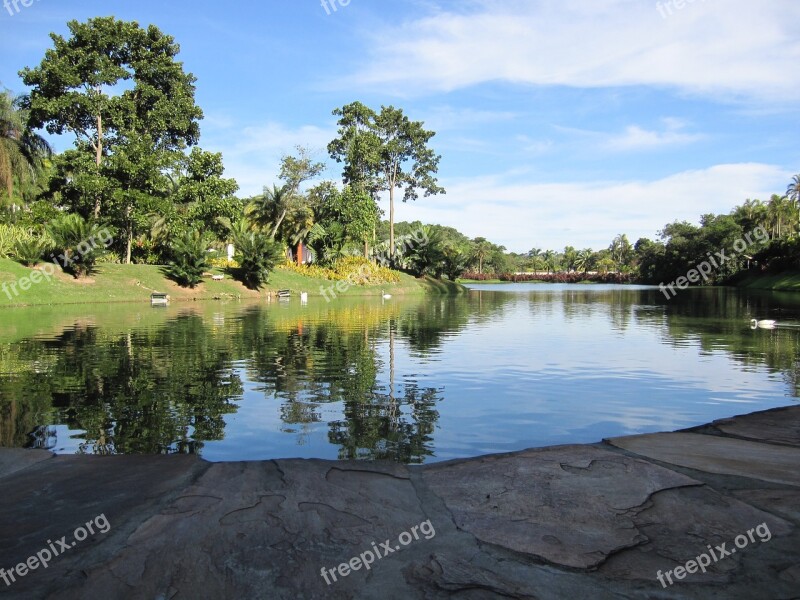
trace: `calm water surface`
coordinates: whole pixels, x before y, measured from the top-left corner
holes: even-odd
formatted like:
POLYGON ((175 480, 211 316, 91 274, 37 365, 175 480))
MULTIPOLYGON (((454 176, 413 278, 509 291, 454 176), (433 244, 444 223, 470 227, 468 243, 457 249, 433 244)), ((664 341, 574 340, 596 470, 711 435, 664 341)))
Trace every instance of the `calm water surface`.
POLYGON ((605 437, 685 428, 728 416, 797 403, 800 327, 751 331, 749 318, 776 318, 787 325, 800 324, 800 295, 744 292, 732 289, 688 290, 669 302, 655 289, 615 286, 517 284, 475 287, 467 296, 383 300, 374 298, 327 303, 322 299, 272 304, 202 303, 158 309, 137 305, 11 309, 0 311, 0 446, 48 448, 58 453, 198 453, 208 460, 244 460, 289 457, 386 459, 418 463, 554 444, 595 442, 605 437))

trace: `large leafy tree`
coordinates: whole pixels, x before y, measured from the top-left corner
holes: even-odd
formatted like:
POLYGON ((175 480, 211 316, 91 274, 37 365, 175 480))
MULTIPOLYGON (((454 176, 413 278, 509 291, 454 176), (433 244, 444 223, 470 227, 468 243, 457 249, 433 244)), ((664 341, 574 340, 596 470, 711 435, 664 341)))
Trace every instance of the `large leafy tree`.
POLYGON ((223 178, 224 168, 221 153, 211 153, 195 147, 190 154, 181 160, 182 177, 179 178, 174 195, 179 204, 186 210, 186 216, 191 225, 201 227, 205 230, 212 231, 220 239, 225 236, 224 220, 231 222, 241 217, 243 209, 242 203, 235 195, 238 189, 238 184, 233 178, 223 178))
POLYGON ((313 223, 306 236, 318 258, 325 262, 331 262, 353 250, 358 246, 364 249, 365 257, 369 257, 369 241, 374 235, 380 213, 380 209, 369 194, 361 189, 346 185, 342 191, 338 190, 333 182, 323 181, 308 191, 308 205, 313 211, 313 223))
POLYGON ((382 106, 379 114, 358 101, 332 111, 338 118, 338 137, 329 144, 328 151, 333 159, 344 164, 343 177, 344 183, 365 191, 375 198, 380 191, 389 191, 390 254, 394 252, 394 208, 395 190, 400 189, 404 190, 403 201, 415 200, 421 191, 427 196, 446 192, 438 183, 436 177, 440 157, 427 145, 436 133, 424 129, 422 122, 410 120, 400 109, 382 106))
POLYGON ((184 72, 182 64, 176 60, 180 48, 173 38, 152 25, 142 29, 138 23, 122 21, 112 17, 100 17, 83 22, 73 21, 67 23, 71 34, 68 39, 51 33, 54 47, 48 50, 39 67, 23 69, 20 74, 25 84, 33 89, 23 104, 29 112, 29 125, 34 128, 45 127, 50 134, 72 133, 75 137, 75 152, 70 157, 70 169, 83 188, 79 192, 92 194, 91 216, 96 219, 122 199, 123 208, 115 211, 124 218, 133 212, 131 204, 139 194, 150 194, 159 170, 187 146, 195 144, 199 136, 198 120, 203 117, 194 100, 194 76, 184 72), (148 157, 145 165, 139 162, 144 148, 148 157), (135 165, 136 172, 123 175, 125 169, 135 165), (113 157, 123 151, 127 155, 114 162, 113 157))

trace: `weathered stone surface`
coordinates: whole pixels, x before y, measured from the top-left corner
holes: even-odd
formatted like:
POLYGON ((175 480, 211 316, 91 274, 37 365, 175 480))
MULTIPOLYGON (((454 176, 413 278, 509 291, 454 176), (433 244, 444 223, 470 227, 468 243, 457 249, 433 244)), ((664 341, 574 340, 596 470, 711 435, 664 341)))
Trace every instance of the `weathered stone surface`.
POLYGON ((800 447, 800 406, 795 406, 756 413, 748 415, 714 421, 711 426, 728 435, 777 444, 791 445, 800 447))
POLYGON ((103 598, 193 600, 200 598, 478 600, 592 598, 735 600, 798 598, 800 575, 800 486, 766 482, 765 476, 788 481, 785 451, 798 449, 730 439, 709 426, 712 435, 682 434, 655 448, 677 462, 737 473, 730 477, 697 470, 694 478, 609 446, 565 446, 416 467, 385 463, 302 460, 210 464, 192 457, 55 457, 0 450, 0 464, 12 464, 0 478, 0 568, 10 569, 63 535, 70 540, 76 528, 104 513, 112 528, 106 533, 93 535, 8 586, 0 578, 0 596, 14 600, 103 598), (655 577, 704 553, 709 545, 727 544, 763 523, 770 529, 770 541, 756 540, 706 569, 664 588, 655 577), (370 565, 326 583, 320 574, 380 546, 382 556, 370 565), (418 536, 400 549, 399 536, 416 528, 418 536), (425 536, 418 525, 429 520, 436 535, 425 536))
POLYGON ((181 489, 209 465, 194 457, 186 456, 154 457, 134 456, 96 457, 76 456, 57 456, 0 479, 0 512, 3 524, 0 540, 0 568, 10 568, 49 547, 48 540, 73 539, 73 531, 104 514, 111 527, 109 533, 93 535, 53 559, 46 571, 40 568, 29 573, 13 584, 11 590, 22 598, 46 597, 48 590, 56 591, 71 581, 83 581, 82 569, 94 561, 109 558, 101 549, 120 545, 126 534, 162 504, 169 502, 172 494, 181 489))
POLYGON ((9 449, 4 449, 0 454, 0 478, 4 477, 25 469, 42 461, 47 460, 53 457, 52 453, 42 450, 31 450, 13 448, 9 449))
POLYGON ((786 519, 800 524, 800 489, 794 489, 772 489, 736 490, 731 493, 734 497, 760 509, 771 512, 786 519))
MULTIPOLYGON (((635 514, 632 519, 636 527, 650 543, 617 554, 600 569, 603 574, 615 578, 653 580, 658 571, 667 572, 709 551, 708 547, 726 543, 726 549, 735 549, 734 539, 766 523, 766 534, 762 534, 764 538, 781 537, 793 532, 794 526, 789 522, 736 499, 725 496, 706 486, 668 490, 653 495, 649 506, 635 514)), ((691 574, 689 581, 701 584, 711 582, 729 582, 732 574, 738 573, 743 559, 751 552, 753 561, 758 557, 757 548, 763 544, 762 537, 753 532, 754 542, 748 539, 748 548, 733 552, 728 558, 713 561, 706 573, 691 574)))
POLYGON ((760 480, 800 486, 800 448, 792 448, 716 436, 687 433, 662 433, 610 439, 609 444, 651 459, 680 466, 713 473, 742 476, 760 480))
POLYGON ((442 499, 452 513, 458 527, 473 534, 482 541, 537 557, 551 563, 576 568, 591 568, 601 563, 612 553, 647 541, 633 525, 632 517, 636 509, 644 505, 653 493, 674 487, 701 484, 689 478, 645 462, 593 447, 566 446, 539 450, 532 450, 506 456, 491 456, 453 464, 446 463, 425 468, 426 482, 442 499))

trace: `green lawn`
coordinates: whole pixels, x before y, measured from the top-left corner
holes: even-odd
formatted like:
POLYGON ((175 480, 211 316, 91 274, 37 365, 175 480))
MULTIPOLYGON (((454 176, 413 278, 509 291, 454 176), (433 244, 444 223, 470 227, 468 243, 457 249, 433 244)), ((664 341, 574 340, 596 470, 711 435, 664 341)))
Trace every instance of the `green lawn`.
MULTIPOLYGON (((173 301, 232 298, 257 298, 280 289, 289 289, 296 295, 305 291, 311 296, 322 296, 322 290, 333 289, 334 297, 380 295, 384 292, 394 295, 404 295, 430 293, 459 293, 465 288, 451 282, 439 282, 429 278, 419 280, 402 273, 400 283, 377 286, 353 286, 343 292, 336 290, 336 282, 304 276, 295 272, 279 268, 271 274, 268 284, 259 291, 251 290, 226 275, 223 281, 212 281, 210 277, 194 289, 184 288, 167 278, 159 266, 137 265, 100 264, 95 272, 88 277, 77 280, 58 269, 48 278, 40 270, 27 268, 9 259, 0 259, 0 306, 19 306, 119 302, 149 302, 150 294, 155 291, 169 294, 173 301), (37 284, 32 282, 31 277, 41 279, 37 284)), ((223 274, 221 270, 212 270, 216 274, 223 274)))

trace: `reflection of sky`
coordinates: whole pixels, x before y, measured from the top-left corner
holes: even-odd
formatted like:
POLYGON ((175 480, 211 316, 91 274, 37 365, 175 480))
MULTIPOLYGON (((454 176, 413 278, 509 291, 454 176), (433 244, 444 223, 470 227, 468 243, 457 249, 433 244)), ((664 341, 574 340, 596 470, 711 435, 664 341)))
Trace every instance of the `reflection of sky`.
POLYGON ((445 385, 445 401, 439 405, 440 418, 435 436, 437 460, 551 444, 596 442, 605 437, 687 428, 720 418, 789 404, 782 375, 769 373, 766 367, 744 368, 723 351, 706 351, 696 341, 666 341, 660 322, 642 323, 634 320, 631 306, 570 305, 567 318, 563 304, 557 301, 541 312, 525 295, 507 305, 501 315, 480 319, 446 341, 441 351, 425 360, 410 359, 406 351, 396 351, 396 372, 414 372, 420 385, 445 385), (612 318, 611 311, 628 311, 624 318, 612 318))

